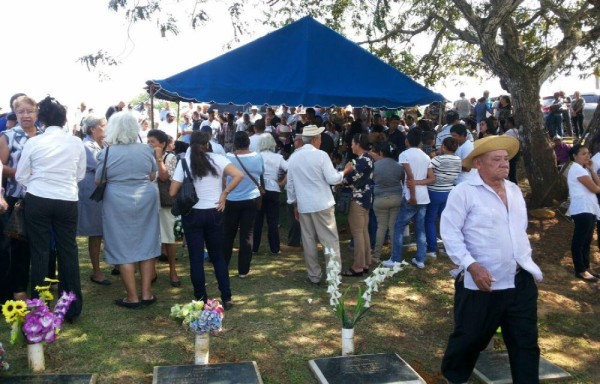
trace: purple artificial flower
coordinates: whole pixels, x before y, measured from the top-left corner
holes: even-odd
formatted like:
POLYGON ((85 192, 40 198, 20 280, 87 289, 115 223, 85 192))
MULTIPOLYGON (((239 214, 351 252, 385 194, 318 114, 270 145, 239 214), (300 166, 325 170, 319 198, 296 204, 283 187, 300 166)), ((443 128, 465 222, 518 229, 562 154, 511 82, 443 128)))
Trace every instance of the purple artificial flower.
POLYGON ((45 302, 41 299, 37 298, 38 299, 30 299, 26 300, 27 307, 30 308, 36 308, 43 307, 45 306, 45 302))

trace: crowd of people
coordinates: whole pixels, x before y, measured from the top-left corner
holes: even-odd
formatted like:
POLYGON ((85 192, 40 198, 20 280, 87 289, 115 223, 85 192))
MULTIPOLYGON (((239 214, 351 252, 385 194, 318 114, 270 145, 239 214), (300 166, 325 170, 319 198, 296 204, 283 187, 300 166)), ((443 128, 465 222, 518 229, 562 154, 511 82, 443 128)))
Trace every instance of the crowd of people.
MULTIPOLYGON (((68 124, 66 108, 50 96, 38 102, 20 93, 10 102, 17 122, 0 135, 0 168, 4 189, 0 203, 3 227, 16 209, 24 209, 28 240, 7 237, 0 231, 0 251, 6 270, 1 288, 2 299, 36 297, 34 287, 59 271, 59 288, 75 292, 78 299, 67 314, 67 320, 77 319, 83 308, 76 236, 86 237, 92 268, 90 281, 101 286, 113 284, 102 270, 100 256, 103 243, 105 263, 112 265, 111 275, 119 275, 126 294, 114 304, 129 309, 143 308, 158 301, 151 284, 157 279, 156 260, 168 261, 171 287, 182 286, 177 272, 174 203, 186 180, 191 182, 199 200, 181 216, 195 299, 207 300, 204 269, 205 253, 212 264, 225 310, 233 307, 229 267, 237 247, 237 276, 243 279, 252 273, 252 258, 260 249, 263 225, 266 220, 269 254, 279 256, 282 244, 302 246, 309 285, 320 285, 323 280, 323 262, 319 260, 318 243, 333 250, 332 256, 342 263, 335 206, 345 190, 349 199, 347 215, 354 261, 340 272, 345 277, 363 276, 379 262, 389 267, 403 261, 404 240, 412 223, 417 252, 411 263, 420 270, 439 255, 439 226, 447 253, 456 265, 457 302, 466 302, 455 315, 455 331, 451 337, 443 367, 445 377, 463 381, 479 351, 500 324, 510 337, 521 331, 532 332, 536 321, 522 321, 505 313, 522 306, 530 316, 541 272, 531 259, 531 249, 526 236, 527 214, 517 183, 519 136, 509 96, 502 96, 493 104, 486 91, 479 99, 466 100, 464 92, 447 112, 441 103, 430 104, 422 114, 416 109, 375 113, 365 108, 267 107, 262 111, 255 105, 234 115, 191 103, 176 113, 168 102, 158 111, 146 103, 139 110, 120 101, 100 116, 82 104, 68 124), (473 318, 474 304, 500 299, 504 309, 492 311, 483 323, 473 318), (286 196, 289 233, 282 236, 279 223, 282 188, 286 196), (527 296, 517 299, 509 295, 482 296, 478 293, 513 289, 527 296), (105 187, 102 202, 89 199, 99 185, 105 187), (502 241, 497 241, 495 225, 518 229, 504 232, 502 241), (390 243, 390 259, 381 261, 384 243, 390 243), (476 326, 478 331, 466 337, 463 328, 476 326)), ((567 151, 574 163, 568 176, 575 227, 572 250, 576 276, 592 282, 599 277, 590 267, 589 247, 600 209, 594 195, 600 191, 600 154, 592 161, 586 147, 562 148, 560 135, 554 135, 555 150, 567 151)), ((536 355, 537 330, 523 343, 507 341, 510 350, 528 349, 527 358, 511 360, 529 378, 536 355)))

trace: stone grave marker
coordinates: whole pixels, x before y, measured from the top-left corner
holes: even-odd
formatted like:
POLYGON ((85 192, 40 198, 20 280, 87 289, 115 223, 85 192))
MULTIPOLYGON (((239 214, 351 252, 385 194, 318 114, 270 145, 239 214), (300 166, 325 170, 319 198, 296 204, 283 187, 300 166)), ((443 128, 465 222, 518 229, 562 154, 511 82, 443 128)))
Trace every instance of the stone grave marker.
POLYGON ((153 384, 217 384, 262 384, 263 382, 255 362, 249 362, 211 364, 203 365, 160 366, 154 366, 153 384))
MULTIPOLYGON (((473 373, 482 381, 487 384, 512 384, 512 379, 508 355, 508 351, 485 351, 480 354, 473 373)), ((540 357, 539 372, 539 377, 540 381, 545 381, 569 378, 570 374, 542 357, 540 357)))
POLYGON ((310 360, 309 365, 311 370, 320 384, 337 384, 360 383, 367 384, 372 383, 385 384, 425 384, 425 382, 398 354, 388 353, 386 354, 377 354, 350 356, 343 356, 310 360))

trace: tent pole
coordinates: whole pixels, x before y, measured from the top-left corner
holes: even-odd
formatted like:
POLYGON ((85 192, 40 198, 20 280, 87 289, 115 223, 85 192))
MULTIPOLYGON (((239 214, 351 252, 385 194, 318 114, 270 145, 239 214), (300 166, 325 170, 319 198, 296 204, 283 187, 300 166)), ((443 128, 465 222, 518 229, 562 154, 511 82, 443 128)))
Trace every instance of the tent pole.
POLYGON ((151 85, 150 92, 150 108, 151 110, 146 113, 150 113, 151 127, 151 129, 154 129, 154 93, 152 87, 151 85))

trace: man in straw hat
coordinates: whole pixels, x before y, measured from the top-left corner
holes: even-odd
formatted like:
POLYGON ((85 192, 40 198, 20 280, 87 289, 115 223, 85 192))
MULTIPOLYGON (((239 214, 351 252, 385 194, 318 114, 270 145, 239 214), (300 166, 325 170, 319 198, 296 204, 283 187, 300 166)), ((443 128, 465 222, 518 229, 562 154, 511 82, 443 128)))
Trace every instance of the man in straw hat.
POLYGON ((450 336, 442 363, 442 373, 452 383, 467 383, 480 353, 487 345, 500 325, 509 354, 513 383, 538 383, 539 355, 537 323, 537 289, 535 281, 541 281, 543 277, 540 268, 532 261, 531 248, 526 231, 528 221, 526 207, 520 188, 506 179, 509 171, 509 161, 519 150, 519 141, 510 136, 491 136, 476 141, 473 150, 463 161, 463 166, 478 170, 451 191, 441 218, 441 235, 448 255, 457 266, 455 286, 454 331, 450 336))
POLYGON ((302 137, 304 145, 294 151, 289 160, 287 178, 287 203, 295 205, 295 215, 300 223, 301 235, 304 251, 304 256, 308 274, 307 282, 317 285, 321 284, 322 270, 318 260, 317 239, 324 247, 333 248, 337 261, 341 264, 339 241, 334 209, 335 201, 330 186, 338 184, 342 182, 344 174, 335 170, 329 157, 324 151, 319 150, 321 142, 321 133, 325 130, 314 125, 308 125, 303 128, 302 137))

